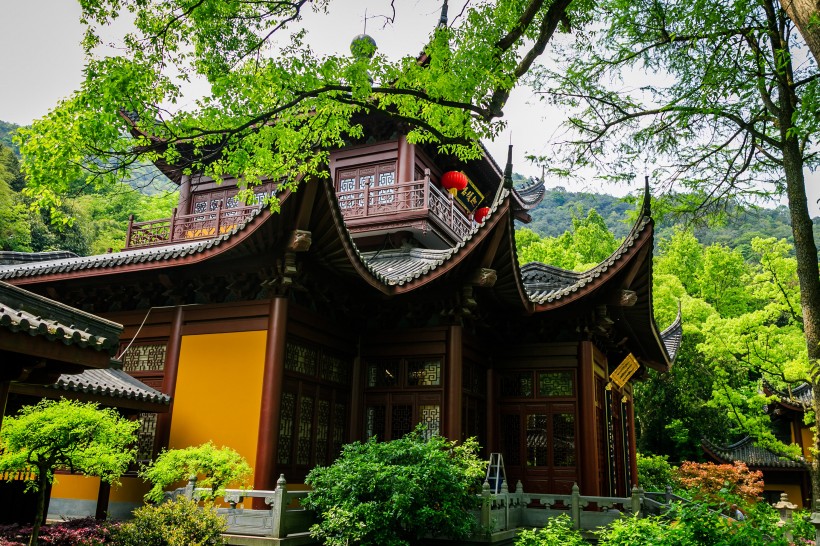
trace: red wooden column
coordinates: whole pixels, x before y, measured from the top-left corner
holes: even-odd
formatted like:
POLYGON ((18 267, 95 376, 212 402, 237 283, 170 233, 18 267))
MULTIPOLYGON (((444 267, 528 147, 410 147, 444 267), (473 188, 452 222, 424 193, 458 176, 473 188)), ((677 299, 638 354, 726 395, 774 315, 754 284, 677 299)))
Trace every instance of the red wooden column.
POLYGON ((158 414, 154 446, 156 450, 168 446, 173 412, 174 396, 178 373, 182 334, 182 328, 184 321, 184 310, 183 306, 176 306, 172 320, 171 331, 166 349, 162 392, 171 396, 171 403, 167 413, 158 414))
POLYGON ((349 437, 345 439, 349 441, 364 440, 362 431, 363 413, 362 415, 363 397, 363 387, 364 375, 362 371, 363 364, 360 354, 353 359, 352 374, 352 382, 350 406, 349 437))
POLYGON ((634 404, 634 390, 628 394, 630 394, 630 400, 628 404, 629 436, 629 456, 630 474, 632 478, 632 484, 628 484, 627 495, 631 493, 631 486, 638 485, 637 449, 636 446, 635 425, 634 404))
POLYGON ((444 417, 445 425, 444 433, 451 440, 462 441, 462 399, 463 387, 462 382, 463 364, 462 351, 463 337, 462 326, 458 325, 450 326, 447 361, 446 406, 446 412, 444 417))
POLYGON ((10 381, 0 381, 0 428, 2 428, 3 417, 5 410, 10 387, 10 381))
POLYGON ((415 177, 415 153, 414 146, 407 142, 406 136, 402 134, 398 136, 397 153, 397 183, 414 181, 415 177))
POLYGON ((486 378, 487 382, 486 389, 486 443, 485 450, 487 454, 494 452, 500 452, 500 445, 496 439, 496 421, 497 417, 496 402, 496 393, 495 389, 496 373, 492 368, 488 368, 486 372, 486 378))
MULTIPOLYGON (((256 466, 254 478, 254 489, 271 490, 276 489, 276 468, 280 411, 284 375, 288 304, 287 298, 279 296, 272 299, 270 305, 265 361, 262 384, 262 394, 256 456, 256 466)), ((265 508, 263 503, 258 506, 254 502, 254 507, 265 508)))
POLYGON ((595 378, 593 354, 593 344, 588 341, 584 341, 579 344, 579 358, 578 363, 579 369, 578 404, 580 440, 577 447, 579 455, 579 486, 582 494, 595 496, 600 495, 599 471, 598 465, 599 457, 596 436, 595 378))

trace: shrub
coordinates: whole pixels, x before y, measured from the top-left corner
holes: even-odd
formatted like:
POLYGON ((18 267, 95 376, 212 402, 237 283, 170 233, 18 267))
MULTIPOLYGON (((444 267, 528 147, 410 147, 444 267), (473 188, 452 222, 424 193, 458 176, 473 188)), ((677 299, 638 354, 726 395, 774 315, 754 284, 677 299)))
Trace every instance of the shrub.
POLYGON ((201 509, 196 502, 179 496, 176 500, 153 506, 144 506, 135 510, 133 520, 122 524, 113 532, 113 544, 121 546, 220 546, 224 544, 221 534, 225 531, 227 524, 223 518, 217 515, 214 509, 208 505, 201 509))
POLYGON ((730 502, 735 498, 748 507, 757 502, 762 494, 764 485, 762 478, 762 472, 749 470, 745 463, 739 462, 732 464, 696 463, 686 461, 674 473, 676 479, 682 487, 692 490, 696 499, 715 505, 730 502))
POLYGON ((478 446, 474 438, 458 445, 439 436, 427 438, 423 426, 398 440, 380 443, 373 439, 365 443, 356 442, 345 446, 339 458, 330 467, 318 467, 312 470, 305 481, 314 487, 305 500, 305 505, 317 511, 321 521, 310 530, 313 536, 322 539, 327 546, 357 545, 392 546, 405 546, 416 542, 425 535, 465 538, 473 531, 475 519, 470 510, 477 507, 480 480, 484 476, 485 464, 476 457, 478 446))
POLYGON ((639 485, 646 491, 659 491, 663 492, 667 486, 673 486, 674 482, 673 473, 677 468, 668 463, 668 456, 654 455, 644 455, 637 453, 637 461, 639 485))
MULTIPOLYGON (((61 546, 99 546, 111 543, 111 535, 114 525, 110 523, 97 521, 91 517, 70 520, 63 522, 42 527, 38 541, 40 545, 61 546)), ((32 526, 5 525, 0 527, 0 546, 16 546, 21 545, 28 541, 32 531, 32 526)))
POLYGON ((570 518, 564 514, 558 517, 549 519, 545 527, 540 529, 524 530, 520 532, 514 546, 584 546, 587 544, 584 540, 580 532, 572 529, 572 524, 570 518))
POLYGON ((599 532, 599 546, 665 546, 670 545, 668 533, 668 522, 656 517, 639 518, 635 517, 616 519, 611 525, 599 532))
POLYGON ((226 485, 233 483, 243 486, 252 474, 251 468, 242 456, 229 447, 218 448, 210 442, 201 445, 164 451, 159 454, 155 461, 141 470, 140 476, 154 484, 144 498, 157 502, 163 501, 164 489, 171 484, 198 475, 198 486, 211 488, 211 498, 219 493, 226 485))

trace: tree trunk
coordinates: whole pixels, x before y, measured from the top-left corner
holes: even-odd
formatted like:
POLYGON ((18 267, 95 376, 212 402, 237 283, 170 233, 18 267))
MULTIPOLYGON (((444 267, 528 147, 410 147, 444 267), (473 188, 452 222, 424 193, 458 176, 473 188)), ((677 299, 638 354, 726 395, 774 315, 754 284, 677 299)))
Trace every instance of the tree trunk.
POLYGON ((36 513, 32 528, 32 532, 29 542, 29 546, 37 546, 40 529, 44 518, 45 503, 48 483, 47 480, 47 472, 42 469, 38 469, 38 485, 36 509, 36 513))
MULTIPOLYGON (((816 426, 820 431, 820 270, 818 266, 817 247, 814 240, 812 221, 808 209, 802 159, 797 141, 793 137, 785 140, 783 154, 786 179, 786 190, 789 206, 799 282, 804 333, 807 347, 813 395, 816 426)), ((820 500, 820 463, 818 459, 820 444, 820 435, 815 431, 812 448, 814 460, 811 465, 813 504, 820 500)))
POLYGON ((788 16, 794 23, 807 44, 811 52, 818 64, 820 64, 820 3, 816 0, 782 0, 781 5, 788 16), (812 16, 815 20, 812 23, 812 16))

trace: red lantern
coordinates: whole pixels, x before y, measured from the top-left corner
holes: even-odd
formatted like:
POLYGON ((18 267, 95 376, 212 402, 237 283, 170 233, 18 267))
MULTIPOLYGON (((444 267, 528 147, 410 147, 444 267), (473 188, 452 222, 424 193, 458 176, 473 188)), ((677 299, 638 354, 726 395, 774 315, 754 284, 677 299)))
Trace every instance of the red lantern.
POLYGON ((448 190, 454 198, 458 192, 463 190, 467 187, 468 181, 467 177, 464 173, 457 171, 450 171, 442 174, 441 181, 442 187, 448 190))
POLYGON ((485 206, 486 207, 481 207, 476 210, 474 214, 474 220, 478 223, 483 223, 486 217, 490 213, 490 208, 485 206))

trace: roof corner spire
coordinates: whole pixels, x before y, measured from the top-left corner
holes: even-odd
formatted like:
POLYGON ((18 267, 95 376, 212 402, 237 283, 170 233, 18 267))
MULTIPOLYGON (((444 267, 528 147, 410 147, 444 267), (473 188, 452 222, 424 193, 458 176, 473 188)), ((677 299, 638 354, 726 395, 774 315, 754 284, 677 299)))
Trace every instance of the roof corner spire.
POLYGON ((513 146, 514 145, 510 144, 508 150, 508 156, 506 165, 504 170, 503 183, 505 189, 512 189, 513 185, 512 176, 513 169, 512 162, 512 156, 513 146))
POLYGON ((642 215, 647 216, 651 216, 651 198, 650 189, 649 176, 645 174, 645 182, 644 195, 642 207, 642 215))
POLYGON ((440 18, 438 24, 438 28, 447 27, 448 23, 448 0, 443 0, 440 18))

